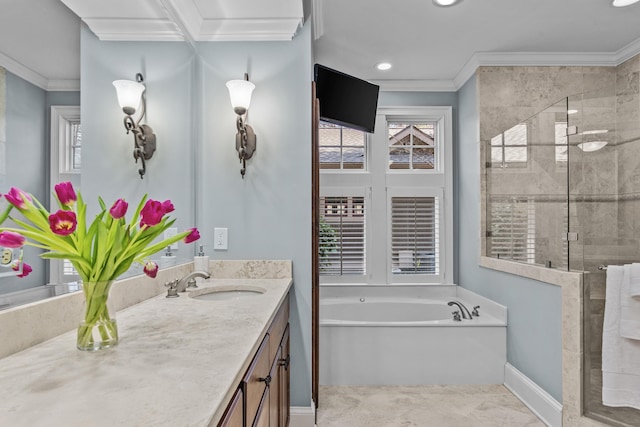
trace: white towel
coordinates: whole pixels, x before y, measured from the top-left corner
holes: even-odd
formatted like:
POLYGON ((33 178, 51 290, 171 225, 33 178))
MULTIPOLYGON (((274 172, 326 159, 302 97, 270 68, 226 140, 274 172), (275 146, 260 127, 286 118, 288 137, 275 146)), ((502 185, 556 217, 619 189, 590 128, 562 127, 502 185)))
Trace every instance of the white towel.
POLYGON ((631 266, 631 273, 629 291, 630 296, 640 296, 640 263, 632 263, 631 266))
MULTIPOLYGON (((624 265, 624 273, 620 293, 620 316, 619 333, 621 337, 631 339, 640 340, 640 298, 631 296, 630 288, 634 278, 634 266, 638 267, 638 272, 640 275, 640 264, 624 265)), ((640 276, 636 276, 636 280, 640 280, 640 276)))
MULTIPOLYGON (((625 268, 621 266, 609 266, 607 272, 605 309, 603 331, 602 360, 603 382, 602 396, 603 404, 607 406, 618 407, 624 406, 640 409, 640 341, 623 338, 619 336, 620 313, 620 296, 625 268)), ((631 266, 626 266, 628 275, 631 266)))

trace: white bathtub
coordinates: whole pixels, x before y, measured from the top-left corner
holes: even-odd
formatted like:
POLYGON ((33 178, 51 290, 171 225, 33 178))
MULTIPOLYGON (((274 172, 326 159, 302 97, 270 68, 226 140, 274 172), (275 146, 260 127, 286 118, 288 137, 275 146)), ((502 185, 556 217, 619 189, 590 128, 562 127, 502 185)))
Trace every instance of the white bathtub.
POLYGON ((334 289, 331 297, 321 298, 320 308, 319 365, 321 385, 408 385, 431 384, 502 384, 504 380, 504 366, 506 362, 506 308, 455 286, 435 290, 432 298, 427 290, 422 289, 416 295, 384 296, 385 293, 404 293, 402 291, 359 290, 360 295, 353 295, 353 288, 341 297, 334 296, 341 291, 334 289), (480 305, 480 316, 455 322, 451 313, 459 309, 455 306, 447 306, 448 301, 460 301, 470 310, 476 305, 480 305))

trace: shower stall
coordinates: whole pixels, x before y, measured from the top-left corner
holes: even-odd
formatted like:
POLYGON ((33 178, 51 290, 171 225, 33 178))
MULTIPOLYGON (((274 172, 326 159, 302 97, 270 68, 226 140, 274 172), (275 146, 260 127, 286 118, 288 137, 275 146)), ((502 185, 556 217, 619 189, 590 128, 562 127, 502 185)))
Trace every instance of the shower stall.
POLYGON ((596 91, 568 97, 493 137, 485 148, 486 197, 485 202, 486 256, 582 273, 583 277, 583 405, 584 415, 614 426, 640 426, 640 410, 627 407, 609 407, 602 404, 602 339, 605 298, 606 266, 640 262, 640 95, 637 69, 627 73, 619 72, 613 85, 596 91))

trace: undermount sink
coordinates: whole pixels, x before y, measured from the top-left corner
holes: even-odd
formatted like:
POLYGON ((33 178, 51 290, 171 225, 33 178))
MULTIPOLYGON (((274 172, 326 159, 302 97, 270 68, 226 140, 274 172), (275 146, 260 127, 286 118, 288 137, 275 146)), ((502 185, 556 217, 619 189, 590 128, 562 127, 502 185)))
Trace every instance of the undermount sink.
POLYGON ((216 287, 205 288, 191 291, 188 293, 189 297, 199 300, 212 301, 229 300, 233 300, 250 297, 255 297, 265 293, 266 289, 256 286, 220 286, 216 287))

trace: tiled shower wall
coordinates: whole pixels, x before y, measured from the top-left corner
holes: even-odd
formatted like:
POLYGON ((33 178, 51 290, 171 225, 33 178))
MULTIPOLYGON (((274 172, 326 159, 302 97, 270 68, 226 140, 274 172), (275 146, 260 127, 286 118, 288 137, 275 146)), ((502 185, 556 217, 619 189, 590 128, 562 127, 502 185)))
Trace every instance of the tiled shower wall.
MULTIPOLYGON (((493 137, 555 104, 562 99, 574 95, 593 91, 611 84, 615 79, 616 67, 533 67, 481 67, 477 70, 481 159, 487 159, 486 149, 493 137)), ((554 199, 566 197, 566 186, 559 185, 566 177, 566 170, 549 171, 541 160, 548 156, 540 151, 547 148, 535 148, 538 161, 527 167, 527 170, 504 170, 492 175, 491 185, 493 190, 503 194, 513 194, 526 187, 526 194, 552 195, 554 199)), ((535 221, 548 222, 550 217, 554 227, 562 224, 562 220, 557 218, 566 208, 556 200, 551 200, 537 207, 538 211, 547 211, 549 215, 539 214, 535 221)), ((481 232, 482 238, 481 255, 486 255, 486 197, 481 197, 481 232)), ((486 194, 487 182, 483 161, 481 172, 482 195, 486 194)), ((542 265, 547 258, 557 262, 552 255, 547 256, 542 250, 535 255, 542 265)), ((549 240, 547 246, 550 252, 557 253, 556 243, 549 240)))
MULTIPOLYGON (((478 71, 478 91, 480 122, 481 158, 486 159, 485 150, 492 137, 548 107, 564 97, 569 97, 569 108, 577 107, 581 113, 569 117, 569 125, 578 125, 579 132, 591 129, 614 129, 607 137, 608 144, 604 149, 590 153, 583 152, 574 146, 584 138, 581 134, 570 138, 570 213, 571 231, 579 232, 579 241, 571 243, 571 269, 588 271, 584 276, 584 394, 584 409, 586 413, 612 425, 639 425, 640 411, 626 408, 608 408, 601 405, 601 344, 606 274, 597 266, 640 261, 640 54, 616 67, 481 67, 478 71)), ((549 179, 551 174, 544 174, 544 167, 534 166, 533 174, 512 172, 502 175, 498 189, 505 190, 518 184, 524 187, 534 187, 534 193, 556 194, 559 190, 551 188, 557 179, 549 179)), ((485 228, 485 204, 482 208, 482 236, 486 235, 485 228)), ((481 177, 483 194, 487 187, 484 169, 481 177)), ((482 244, 482 255, 486 254, 486 245, 482 244)))

